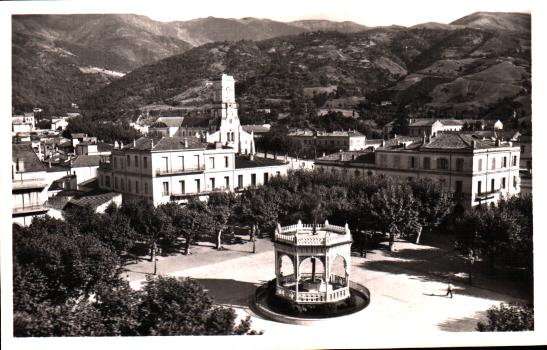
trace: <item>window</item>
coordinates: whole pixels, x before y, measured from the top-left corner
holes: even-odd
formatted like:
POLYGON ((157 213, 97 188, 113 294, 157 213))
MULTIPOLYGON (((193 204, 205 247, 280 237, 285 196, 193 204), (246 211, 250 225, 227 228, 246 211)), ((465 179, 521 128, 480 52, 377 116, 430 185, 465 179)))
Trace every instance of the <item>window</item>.
POLYGON ((162 157, 162 163, 163 169, 161 169, 165 172, 167 172, 169 168, 169 164, 168 157, 162 157))
POLYGON ((387 158, 385 154, 381 154, 380 157, 380 166, 385 167, 386 165, 386 160, 387 158))
POLYGON ((125 181, 122 177, 121 182, 121 190, 124 191, 125 191, 125 181))
POLYGON ((145 182, 144 185, 144 193, 147 194, 148 194, 148 183, 145 182))
POLYGON ((225 163, 225 167, 228 168, 229 166, 229 157, 227 156, 224 157, 225 163))
POLYGON ((415 169, 416 167, 416 157, 412 156, 410 157, 409 158, 409 168, 411 169, 415 169))
POLYGON ((437 168, 444 170, 447 170, 449 167, 448 163, 448 159, 444 158, 440 158, 439 160, 438 158, 437 168))
POLYGON ((117 189, 118 189, 118 179, 116 176, 114 179, 114 188, 117 189))
POLYGON ((143 157, 143 167, 146 168, 147 168, 147 157, 145 157, 147 156, 143 157))
POLYGON ((128 190, 128 192, 131 192, 131 182, 129 179, 127 182, 128 190))
POLYGON ((477 188, 477 192, 479 195, 482 194, 482 181, 478 181, 477 188))
POLYGON ((242 188, 243 186, 243 175, 238 175, 238 188, 242 188))
POLYGON ((269 179, 269 173, 264 173, 263 178, 264 181, 262 182, 265 184, 267 184, 269 179))
POLYGON ((505 189, 506 187, 506 178, 504 177, 502 178, 501 179, 501 189, 505 189))
POLYGON ((229 177, 227 176, 224 177, 225 183, 225 188, 228 189, 230 188, 230 184, 229 177))
POLYGON ((210 178, 210 189, 213 190, 215 189, 215 180, 214 178, 210 178))
POLYGON ((162 195, 166 196, 167 195, 169 194, 169 183, 167 182, 163 182, 163 191, 162 195))
POLYGON ((400 157, 399 155, 395 155, 393 158, 393 168, 400 168, 400 157))
POLYGON ((503 157, 502 160, 502 167, 505 168, 507 167, 507 157, 503 157))
POLYGON ((461 172, 462 170, 463 172, 464 164, 464 159, 462 158, 457 158, 456 161, 456 170, 461 172))
POLYGON ((215 163, 214 159, 215 161, 214 157, 209 157, 209 165, 211 169, 214 169, 215 167, 215 163))
POLYGON ((462 191, 463 185, 462 181, 459 180, 455 182, 456 188, 455 187, 455 192, 457 195, 461 195, 462 191))
POLYGON ((200 179, 196 179, 195 182, 196 187, 196 191, 198 194, 201 190, 200 181, 200 179))
POLYGON ((426 169, 430 169, 431 165, 430 164, 431 161, 429 157, 424 157, 423 162, 423 168, 426 169))
POLYGON ((130 163, 130 157, 131 156, 127 155, 127 167, 131 167, 130 166, 131 161, 130 163))
POLYGON ((195 155, 194 158, 194 163, 198 170, 200 167, 200 160, 199 155, 195 155))
POLYGON ((492 158, 492 163, 491 170, 495 170, 496 168, 496 159, 494 158, 492 158))
POLYGON ((495 179, 491 179, 491 191, 493 192, 495 189, 495 179))
POLYGON ((517 166, 517 156, 513 156, 513 162, 512 166, 517 166))
POLYGON ((252 187, 256 186, 256 174, 251 174, 251 186, 254 186, 252 187))
POLYGON ((516 190, 517 186, 517 178, 515 175, 513 178, 513 186, 516 190))
POLYGON ((116 169, 117 169, 117 157, 113 157, 113 168, 116 169))
POLYGON ((181 170, 184 170, 185 169, 184 160, 184 156, 178 156, 178 163, 181 170))
POLYGON ((138 194, 140 190, 139 183, 138 181, 135 181, 135 193, 136 193, 138 194))
POLYGON ((520 148, 520 152, 523 153, 525 152, 525 145, 521 145, 520 148))
POLYGON ((186 181, 182 180, 180 182, 179 180, 180 192, 181 194, 185 194, 185 182, 186 181))
POLYGON ((137 155, 134 156, 134 161, 135 167, 139 167, 139 163, 138 161, 139 159, 137 155))
POLYGON ((478 161, 478 171, 482 171, 483 165, 483 161, 484 160, 480 159, 478 161))

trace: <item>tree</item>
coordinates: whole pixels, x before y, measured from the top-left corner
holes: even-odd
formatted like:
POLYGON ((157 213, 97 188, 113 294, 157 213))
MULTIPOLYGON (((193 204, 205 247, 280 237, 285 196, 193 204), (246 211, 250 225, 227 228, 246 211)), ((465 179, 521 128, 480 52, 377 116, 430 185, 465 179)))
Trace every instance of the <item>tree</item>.
POLYGON ((367 204, 366 214, 372 219, 378 229, 383 232, 389 234, 389 246, 391 251, 393 248, 395 238, 401 234, 406 236, 413 232, 413 229, 416 225, 418 218, 418 213, 416 209, 416 202, 412 193, 406 185, 402 184, 398 184, 391 180, 385 188, 381 188, 378 192, 372 195, 367 204))
POLYGON ((185 240, 185 253, 186 255, 190 254, 190 246, 196 237, 202 237, 205 235, 210 235, 213 224, 212 216, 205 203, 198 200, 192 199, 186 206, 179 206, 174 210, 170 212, 172 223, 174 230, 182 236, 185 240))
POLYGON ((231 220, 233 212, 233 207, 236 203, 236 199, 233 193, 215 192, 210 194, 207 205, 211 214, 213 215, 212 219, 213 219, 214 232, 218 232, 216 239, 216 249, 219 250, 222 248, 221 243, 222 233, 229 221, 231 220))
POLYGON ((453 203, 449 196, 449 194, 443 190, 440 184, 429 179, 422 178, 409 182, 413 195, 417 203, 416 207, 418 211, 418 221, 415 230, 418 234, 416 236, 416 244, 419 244, 423 227, 429 232, 430 232, 437 228, 453 207, 453 203))
POLYGON ((524 277, 531 279, 533 265, 532 260, 533 255, 531 198, 512 198, 499 200, 498 206, 485 207, 481 206, 466 213, 463 218, 457 220, 455 225, 456 239, 456 248, 466 256, 471 256, 478 260, 486 260, 489 264, 491 272, 494 273, 498 263, 511 267, 524 267, 524 277))
POLYGON ((190 279, 178 280, 172 277, 158 277, 154 279, 149 279, 144 287, 141 301, 138 307, 139 334, 144 335, 229 335, 248 331, 248 322, 235 327, 235 320, 236 316, 234 310, 220 307, 214 307, 211 299, 199 284, 190 279))
POLYGON ((534 309, 532 305, 524 305, 516 303, 510 303, 508 304, 502 303, 498 306, 495 306, 487 310, 487 323, 479 322, 477 325, 477 330, 481 332, 519 331, 534 331, 534 309))

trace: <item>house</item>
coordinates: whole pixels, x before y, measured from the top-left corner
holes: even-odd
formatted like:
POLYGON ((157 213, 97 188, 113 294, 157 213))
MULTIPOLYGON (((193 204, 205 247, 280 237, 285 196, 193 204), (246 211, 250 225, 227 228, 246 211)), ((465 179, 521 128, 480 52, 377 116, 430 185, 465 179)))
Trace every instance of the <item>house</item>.
POLYGON ((463 121, 454 119, 429 119, 421 118, 419 119, 409 119, 408 131, 408 136, 415 136, 432 135, 436 134, 440 132, 451 131, 461 131, 465 123, 463 121))
POLYGON ((12 115, 12 131, 14 134, 19 133, 29 133, 35 129, 35 118, 33 113, 25 113, 22 115, 12 115))
POLYGON ((288 132, 288 137, 299 142, 303 148, 315 148, 319 150, 326 149, 339 149, 352 151, 357 150, 361 150, 366 148, 366 136, 359 132, 354 130, 326 132, 322 131, 314 131, 307 129, 296 129, 288 132))
POLYGON ((250 134, 252 133, 255 137, 261 137, 266 134, 270 132, 271 128, 271 124, 263 124, 259 125, 252 124, 248 125, 242 125, 242 129, 246 132, 250 134))
POLYGON ((344 175, 348 175, 360 177, 361 176, 370 176, 376 174, 375 165, 375 155, 373 149, 366 149, 368 150, 350 151, 342 151, 327 155, 324 155, 315 161, 315 167, 320 171, 325 172, 340 173, 344 175))
POLYGON ((28 226, 34 217, 43 215, 49 210, 45 205, 47 198, 47 192, 49 185, 46 180, 46 173, 45 168, 34 151, 29 143, 22 143, 20 144, 12 144, 12 223, 24 226, 28 226))
POLYGON ((158 133, 164 136, 171 137, 177 134, 184 118, 185 117, 160 117, 153 123, 148 127, 148 132, 153 133, 158 133))
POLYGON ((68 125, 66 118, 52 118, 51 123, 51 130, 65 130, 68 125))
POLYGON ((77 182, 79 186, 83 183, 89 180, 97 178, 97 173, 101 160, 101 159, 105 157, 97 154, 93 155, 80 155, 75 158, 71 160, 70 169, 72 175, 77 175, 77 182))
POLYGON ((99 213, 104 213, 107 208, 111 205, 114 204, 119 207, 122 203, 122 194, 114 192, 104 192, 106 193, 92 194, 87 194, 81 197, 75 198, 70 199, 66 205, 65 205, 64 209, 70 208, 71 206, 82 207, 91 207, 94 212, 99 213))
POLYGON ((102 159, 98 171, 98 187, 106 191, 114 191, 123 194, 123 200, 146 200, 156 205, 172 201, 184 202, 191 196, 204 196, 213 191, 234 191, 249 187, 259 186, 275 176, 285 175, 287 171, 287 162, 269 159, 257 158, 253 155, 245 156, 236 156, 237 150, 219 142, 209 143, 200 138, 192 137, 179 138, 175 137, 154 138, 150 137, 142 137, 132 143, 114 148, 110 157, 102 159))

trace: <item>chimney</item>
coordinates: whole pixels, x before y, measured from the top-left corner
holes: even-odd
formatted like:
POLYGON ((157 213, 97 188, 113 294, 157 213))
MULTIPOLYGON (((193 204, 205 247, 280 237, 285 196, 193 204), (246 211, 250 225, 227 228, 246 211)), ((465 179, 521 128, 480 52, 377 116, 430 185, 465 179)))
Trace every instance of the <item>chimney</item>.
POLYGON ((151 139, 151 149, 155 148, 154 147, 154 139, 151 139))
POLYGON ((215 149, 222 149, 222 143, 217 141, 216 143, 215 141, 215 149))
POLYGON ((403 149, 407 149, 407 143, 405 142, 403 142, 403 149))
POLYGON ((133 147, 136 148, 136 141, 134 138, 133 143, 133 147))
POLYGON ((184 147, 187 148, 188 148, 188 141, 186 137, 184 140, 184 147))
POLYGON ((477 145, 476 140, 472 140, 472 148, 475 149, 477 145))
POLYGON ((431 135, 428 135, 426 138, 426 142, 427 144, 431 143, 431 135))
POLYGON ((508 144, 509 147, 513 147, 513 142, 511 141, 509 141, 508 144))
POLYGON ((397 139, 398 135, 396 134, 394 134, 394 138, 397 139))
POLYGON ((385 141, 383 138, 380 145, 380 147, 385 147, 385 141))
POLYGON ((342 161, 344 160, 343 153, 340 153, 339 160, 342 161))
POLYGON ((114 144, 114 149, 118 149, 119 147, 119 145, 117 141, 115 141, 114 144))
POLYGON ((123 142, 120 141, 120 149, 123 149, 123 142))
POLYGON ((495 144, 496 147, 500 147, 501 145, 501 141, 498 137, 497 139, 496 137, 495 144))
POLYGON ((427 139, 425 132, 424 131, 422 139, 422 143, 425 144, 427 139))

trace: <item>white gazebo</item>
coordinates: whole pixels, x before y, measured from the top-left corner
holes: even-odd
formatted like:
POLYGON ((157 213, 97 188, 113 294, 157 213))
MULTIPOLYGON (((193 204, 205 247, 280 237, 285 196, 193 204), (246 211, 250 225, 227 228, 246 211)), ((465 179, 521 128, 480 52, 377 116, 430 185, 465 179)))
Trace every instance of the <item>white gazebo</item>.
POLYGON ((343 226, 330 225, 327 220, 323 225, 305 225, 299 220, 296 225, 281 227, 278 223, 274 239, 276 268, 276 295, 299 304, 317 304, 335 302, 343 300, 350 296, 349 282, 350 278, 350 257, 352 238, 348 225, 343 226))

